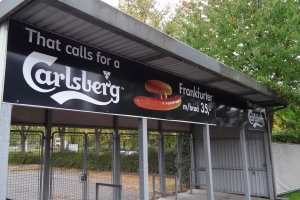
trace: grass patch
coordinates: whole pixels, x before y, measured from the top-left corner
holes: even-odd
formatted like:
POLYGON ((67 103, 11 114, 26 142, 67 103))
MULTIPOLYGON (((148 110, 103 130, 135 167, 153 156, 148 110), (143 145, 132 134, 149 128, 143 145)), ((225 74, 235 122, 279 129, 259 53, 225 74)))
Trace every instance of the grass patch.
POLYGON ((282 198, 288 198, 290 200, 300 200, 300 191, 296 191, 296 192, 286 194, 279 196, 282 198))

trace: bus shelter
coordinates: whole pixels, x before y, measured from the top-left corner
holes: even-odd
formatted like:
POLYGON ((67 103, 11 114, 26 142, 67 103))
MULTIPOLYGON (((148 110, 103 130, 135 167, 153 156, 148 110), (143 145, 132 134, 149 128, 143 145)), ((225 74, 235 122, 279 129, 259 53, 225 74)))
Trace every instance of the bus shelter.
MULTIPOLYGON (((0 4, 0 52, 1 102, 0 177, 0 199, 6 199, 6 187, 9 145, 10 124, 41 125, 47 127, 44 139, 44 157, 40 199, 50 199, 51 195, 50 151, 51 147, 51 127, 59 125, 85 127, 105 127, 112 128, 117 136, 119 129, 139 129, 139 199, 149 199, 147 135, 148 130, 187 132, 191 138, 191 169, 190 188, 197 186, 207 189, 208 200, 214 199, 213 191, 217 190, 231 193, 244 194, 246 199, 250 199, 251 195, 268 197, 274 200, 274 182, 270 147, 269 114, 274 106, 286 106, 287 102, 269 88, 237 71, 154 29, 118 10, 98 0, 18 0, 14 1, 2 0, 0 4)), ((113 184, 120 185, 120 156, 119 141, 114 139, 113 184)), ((160 173, 163 174, 163 156, 160 154, 160 173)))

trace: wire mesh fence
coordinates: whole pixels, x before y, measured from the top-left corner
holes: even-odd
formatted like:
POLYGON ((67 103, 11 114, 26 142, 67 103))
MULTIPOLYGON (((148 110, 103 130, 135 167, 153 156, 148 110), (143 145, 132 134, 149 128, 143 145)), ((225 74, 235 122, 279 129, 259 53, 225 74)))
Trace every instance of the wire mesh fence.
POLYGON ((175 196, 175 199, 177 200, 178 196, 178 180, 177 175, 158 174, 153 174, 152 177, 152 182, 153 192, 152 199, 154 200, 160 197, 171 196, 169 195, 175 196), (162 183, 163 181, 163 185, 162 183))
POLYGON ((84 191, 86 177, 84 173, 84 151, 85 135, 84 133, 70 132, 66 132, 62 133, 55 132, 53 133, 52 148, 52 188, 51 199, 72 199, 77 200, 86 199, 84 191))
POLYGON ((96 183, 96 200, 121 200, 122 198, 122 186, 120 185, 112 184, 100 183, 96 183))
POLYGON ((121 154, 125 155, 126 155, 127 160, 123 159, 121 159, 121 169, 123 169, 127 172, 121 172, 121 173, 122 195, 123 199, 139 199, 139 180, 137 164, 139 162, 138 147, 138 134, 120 134, 119 137, 120 137, 121 153, 121 154))
POLYGON ((41 170, 43 150, 43 145, 42 140, 43 136, 43 132, 38 131, 12 130, 10 134, 9 155, 8 179, 7 182, 7 198, 19 200, 38 199, 40 198, 41 178, 41 170))
MULTIPOLYGON (((120 134, 121 152, 123 154, 129 155, 126 160, 121 160, 121 168, 126 170, 128 172, 121 172, 121 183, 123 188, 122 191, 122 195, 123 199, 134 200, 139 199, 139 194, 140 190, 139 179, 138 167, 134 169, 134 166, 138 166, 139 161, 138 146, 138 140, 139 142, 138 134, 120 134)), ((148 134, 148 147, 149 145, 148 152, 150 154, 155 154, 155 156, 148 157, 148 162, 157 163, 158 161, 157 153, 158 143, 158 134, 148 134)), ((148 185, 149 183, 149 196, 153 195, 152 194, 152 179, 149 173, 148 185)), ((153 170, 152 168, 148 170, 153 170)))
MULTIPOLYGON (((50 199, 80 200, 85 199, 95 199, 97 194, 96 191, 96 183, 112 184, 113 177, 112 168, 113 134, 109 133, 99 133, 74 132, 53 132, 51 146, 51 174, 50 199)), ((9 165, 7 197, 15 200, 24 199, 41 199, 42 177, 43 132, 36 132, 24 133, 21 131, 11 131, 9 165), (17 164, 13 164, 16 159, 20 162, 20 158, 23 164, 17 164)), ((138 170, 139 163, 138 142, 138 134, 120 134, 120 138, 121 168, 125 172, 121 172, 122 198, 126 200, 139 199, 140 181, 138 170)), ((158 157, 157 153, 158 145, 158 134, 148 134, 148 153, 152 155, 148 157, 149 167, 149 172, 158 166, 158 157)), ((174 138, 171 137, 165 140, 165 145, 174 150, 174 138)), ((152 184, 153 182, 152 177, 149 173, 149 196, 151 197, 153 193, 152 184)), ((108 190, 104 190, 101 195, 111 192, 108 190)), ((173 184, 166 180, 166 185, 173 184)))
POLYGON ((112 182, 112 170, 111 172, 112 161, 113 135, 110 133, 88 133, 87 136, 87 147, 88 169, 88 199, 92 200, 96 199, 96 183, 111 184, 112 182))

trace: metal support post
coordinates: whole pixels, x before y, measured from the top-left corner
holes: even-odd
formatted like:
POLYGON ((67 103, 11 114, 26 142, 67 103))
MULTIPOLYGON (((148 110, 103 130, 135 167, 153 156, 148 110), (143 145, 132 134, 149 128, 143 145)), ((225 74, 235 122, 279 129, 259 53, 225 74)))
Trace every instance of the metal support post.
POLYGON ((84 147, 83 164, 83 173, 84 177, 83 188, 83 199, 89 199, 87 198, 88 196, 88 160, 87 156, 88 158, 87 151, 88 151, 87 146, 88 145, 87 134, 84 134, 84 147))
POLYGON ((179 190, 181 193, 182 189, 182 164, 181 157, 180 144, 181 146, 180 141, 180 135, 177 135, 176 137, 177 141, 176 139, 177 145, 176 143, 177 147, 177 166, 178 170, 179 182, 179 190))
MULTIPOLYGON (((270 148, 269 153, 270 151, 271 166, 272 172, 273 188, 274 194, 274 198, 277 199, 277 191, 275 177, 274 162, 273 152, 271 146, 271 140, 272 142, 271 136, 272 132, 270 132, 270 128, 267 130, 269 130, 269 134, 268 136, 269 140, 268 140, 270 145, 269 148, 270 148)), ((268 127, 270 127, 270 123, 268 119, 268 127)), ((269 117, 268 118, 269 120, 269 117)))
POLYGON ((47 108, 46 112, 45 135, 44 142, 45 151, 44 149, 44 159, 43 166, 44 164, 43 171, 43 190, 42 188, 43 196, 43 200, 48 200, 50 196, 50 182, 51 177, 50 176, 51 162, 50 158, 51 160, 51 133, 52 115, 52 110, 48 109, 47 108))
POLYGON ((246 142, 245 134, 245 130, 243 129, 241 129, 240 132, 240 136, 241 152, 243 168, 243 180, 245 191, 245 196, 246 200, 250 200, 251 199, 250 188, 250 182, 248 168, 248 157, 246 142))
MULTIPOLYGON (((271 113, 267 114, 266 124, 267 126, 268 132, 267 136, 269 157, 270 165, 270 170, 268 170, 272 173, 270 174, 272 178, 272 183, 270 183, 273 188, 273 194, 272 196, 275 198, 273 199, 277 199, 277 193, 276 189, 275 178, 273 162, 273 157, 271 145, 271 140, 272 142, 271 136, 272 134, 270 126, 270 114, 271 113)), ((270 199, 272 200, 271 198, 271 192, 270 195, 270 199)))
POLYGON ((206 176, 207 194, 207 199, 209 200, 213 200, 214 198, 213 186, 212 171, 211 154, 210 142, 210 138, 209 125, 203 125, 203 136, 204 144, 205 160, 206 176))
POLYGON ((4 76, 6 68, 6 62, 7 50, 8 32, 8 20, 4 20, 4 21, 0 23, 0 42, 1 46, 0 51, 0 80, 1 84, 0 91, 0 101, 2 104, 4 85, 4 76))
MULTIPOLYGON (((44 137, 45 137, 44 133, 43 133, 40 139, 40 146, 41 144, 40 149, 41 149, 40 156, 41 154, 40 164, 40 170, 39 175, 40 173, 39 183, 38 200, 42 200, 43 194, 42 189, 43 191, 43 165, 44 159, 43 161, 44 157, 43 159, 44 153, 44 137)), ((50 179, 50 200, 52 197, 52 179, 50 179)), ((52 169, 50 172, 50 177, 52 177, 52 169)), ((51 161, 51 167, 52 165, 52 159, 51 161)))
MULTIPOLYGON (((121 173, 120 164, 120 141, 118 129, 118 124, 119 120, 118 116, 113 116, 113 124, 114 128, 113 137, 113 159, 112 157, 113 164, 112 162, 113 170, 113 184, 118 185, 120 185, 121 181, 120 180, 121 173)), ((119 200, 118 192, 118 188, 114 188, 113 191, 113 200, 119 200)))
POLYGON ((270 151, 269 153, 270 148, 269 143, 268 132, 263 132, 264 140, 265 152, 267 168, 267 172, 268 184, 269 190, 270 200, 274 200, 274 195, 273 184, 272 169, 270 157, 270 151))
POLYGON ((12 108, 12 104, 3 103, 1 104, 0 127, 0 134, 1 132, 0 143, 0 171, 0 200, 5 200, 6 198, 7 185, 8 171, 8 161, 9 151, 10 131, 11 116, 12 108))
MULTIPOLYGON (((160 175, 164 175, 165 173, 165 160, 164 143, 164 139, 162 131, 162 121, 160 120, 158 120, 159 135, 158 138, 158 149, 159 173, 160 175)), ((161 192, 163 197, 167 196, 164 194, 166 191, 165 178, 164 176, 160 176, 160 192, 161 192)))
MULTIPOLYGON (((191 154, 190 152, 191 158, 191 169, 195 169, 196 165, 195 164, 195 159, 194 142, 194 133, 195 127, 194 127, 195 125, 194 124, 190 124, 190 128, 191 132, 190 137, 190 150, 191 154)), ((192 185, 192 183, 195 183, 196 181, 196 174, 195 172, 191 170, 190 173, 190 193, 192 193, 192 189, 194 189, 192 185)))
POLYGON ((0 42, 1 46, 0 51, 0 82, 2 83, 0 88, 1 116, 0 128, 1 132, 0 141, 0 176, 0 200, 5 200, 6 198, 7 181, 8 173, 8 161, 9 147, 10 127, 11 113, 12 105, 8 104, 3 104, 2 101, 2 96, 4 88, 3 86, 4 81, 4 77, 6 66, 7 43, 8 35, 8 20, 4 20, 4 21, 0 23, 0 42))
POLYGON ((140 197, 139 199, 143 200, 147 200, 149 199, 148 180, 148 151, 147 132, 147 119, 145 118, 139 118, 138 121, 139 144, 139 164, 140 190, 140 197))

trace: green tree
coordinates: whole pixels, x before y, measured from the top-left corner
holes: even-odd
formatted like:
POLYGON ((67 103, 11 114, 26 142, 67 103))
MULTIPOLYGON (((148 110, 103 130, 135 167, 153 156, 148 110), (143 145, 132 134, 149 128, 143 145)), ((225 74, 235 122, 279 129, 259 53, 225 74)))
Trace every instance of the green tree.
POLYGON ((208 5, 195 1, 191 3, 190 9, 185 9, 184 15, 188 16, 187 20, 182 20, 180 25, 185 30, 184 34, 178 35, 178 39, 228 65, 256 79, 278 91, 281 95, 285 97, 292 103, 300 103, 299 86, 299 75, 300 71, 299 64, 300 55, 299 53, 300 47, 298 43, 300 36, 299 31, 300 17, 299 13, 300 5, 294 0, 267 0, 263 1, 245 0, 236 1, 222 0, 210 0, 208 5))
POLYGON ((300 130, 300 77, 300 44, 299 46, 300 31, 299 27, 300 23, 300 4, 299 0, 243 0, 236 1, 232 0, 211 0, 207 1, 199 0, 183 1, 181 5, 176 7, 176 11, 172 14, 170 8, 168 11, 168 17, 162 17, 167 13, 157 12, 157 0, 120 0, 119 8, 123 11, 154 27, 200 51, 225 64, 257 80, 273 89, 286 99, 289 103, 289 107, 284 111, 276 113, 274 124, 282 129, 274 129, 281 132, 284 127, 290 132, 297 134, 300 130))
POLYGON ((39 133, 35 133, 35 131, 39 131, 43 132, 44 130, 44 128, 39 126, 28 126, 22 125, 18 126, 16 125, 12 125, 11 128, 12 131, 10 135, 10 145, 11 145, 15 146, 20 145, 20 150, 22 154, 26 154, 27 150, 27 144, 31 146, 36 144, 40 139, 40 135, 39 133))
POLYGON ((156 0, 119 0, 118 8, 124 12, 141 21, 155 28, 160 29, 164 23, 166 19, 171 13, 172 9, 170 4, 164 5, 160 4, 160 1, 156 0))
POLYGON ((300 112, 294 112, 292 109, 288 108, 290 109, 285 109, 280 111, 275 115, 274 120, 273 132, 277 134, 283 134, 292 135, 296 137, 300 136, 300 131, 299 133, 300 127, 300 121, 299 123, 300 116, 300 112))
POLYGON ((225 64, 259 81, 275 90, 289 102, 289 108, 285 111, 277 113, 275 122, 280 123, 289 129, 295 132, 300 132, 299 128, 300 122, 299 118, 300 112, 299 108, 300 102, 300 47, 299 43, 300 35, 300 4, 298 0, 241 0, 237 1, 227 0, 210 0, 204 4, 203 1, 194 0, 189 3, 185 2, 181 7, 177 9, 177 16, 165 25, 163 30, 168 34, 225 64))
POLYGON ((60 140, 60 150, 63 151, 64 150, 66 145, 65 144, 65 133, 66 127, 58 127, 58 132, 60 140))
POLYGON ((138 149, 139 142, 138 138, 138 131, 134 130, 119 130, 120 138, 121 149, 124 151, 137 151, 138 149))
POLYGON ((102 129, 95 128, 94 130, 95 134, 94 136, 95 144, 95 150, 96 154, 99 154, 100 152, 100 138, 102 131, 102 129))

